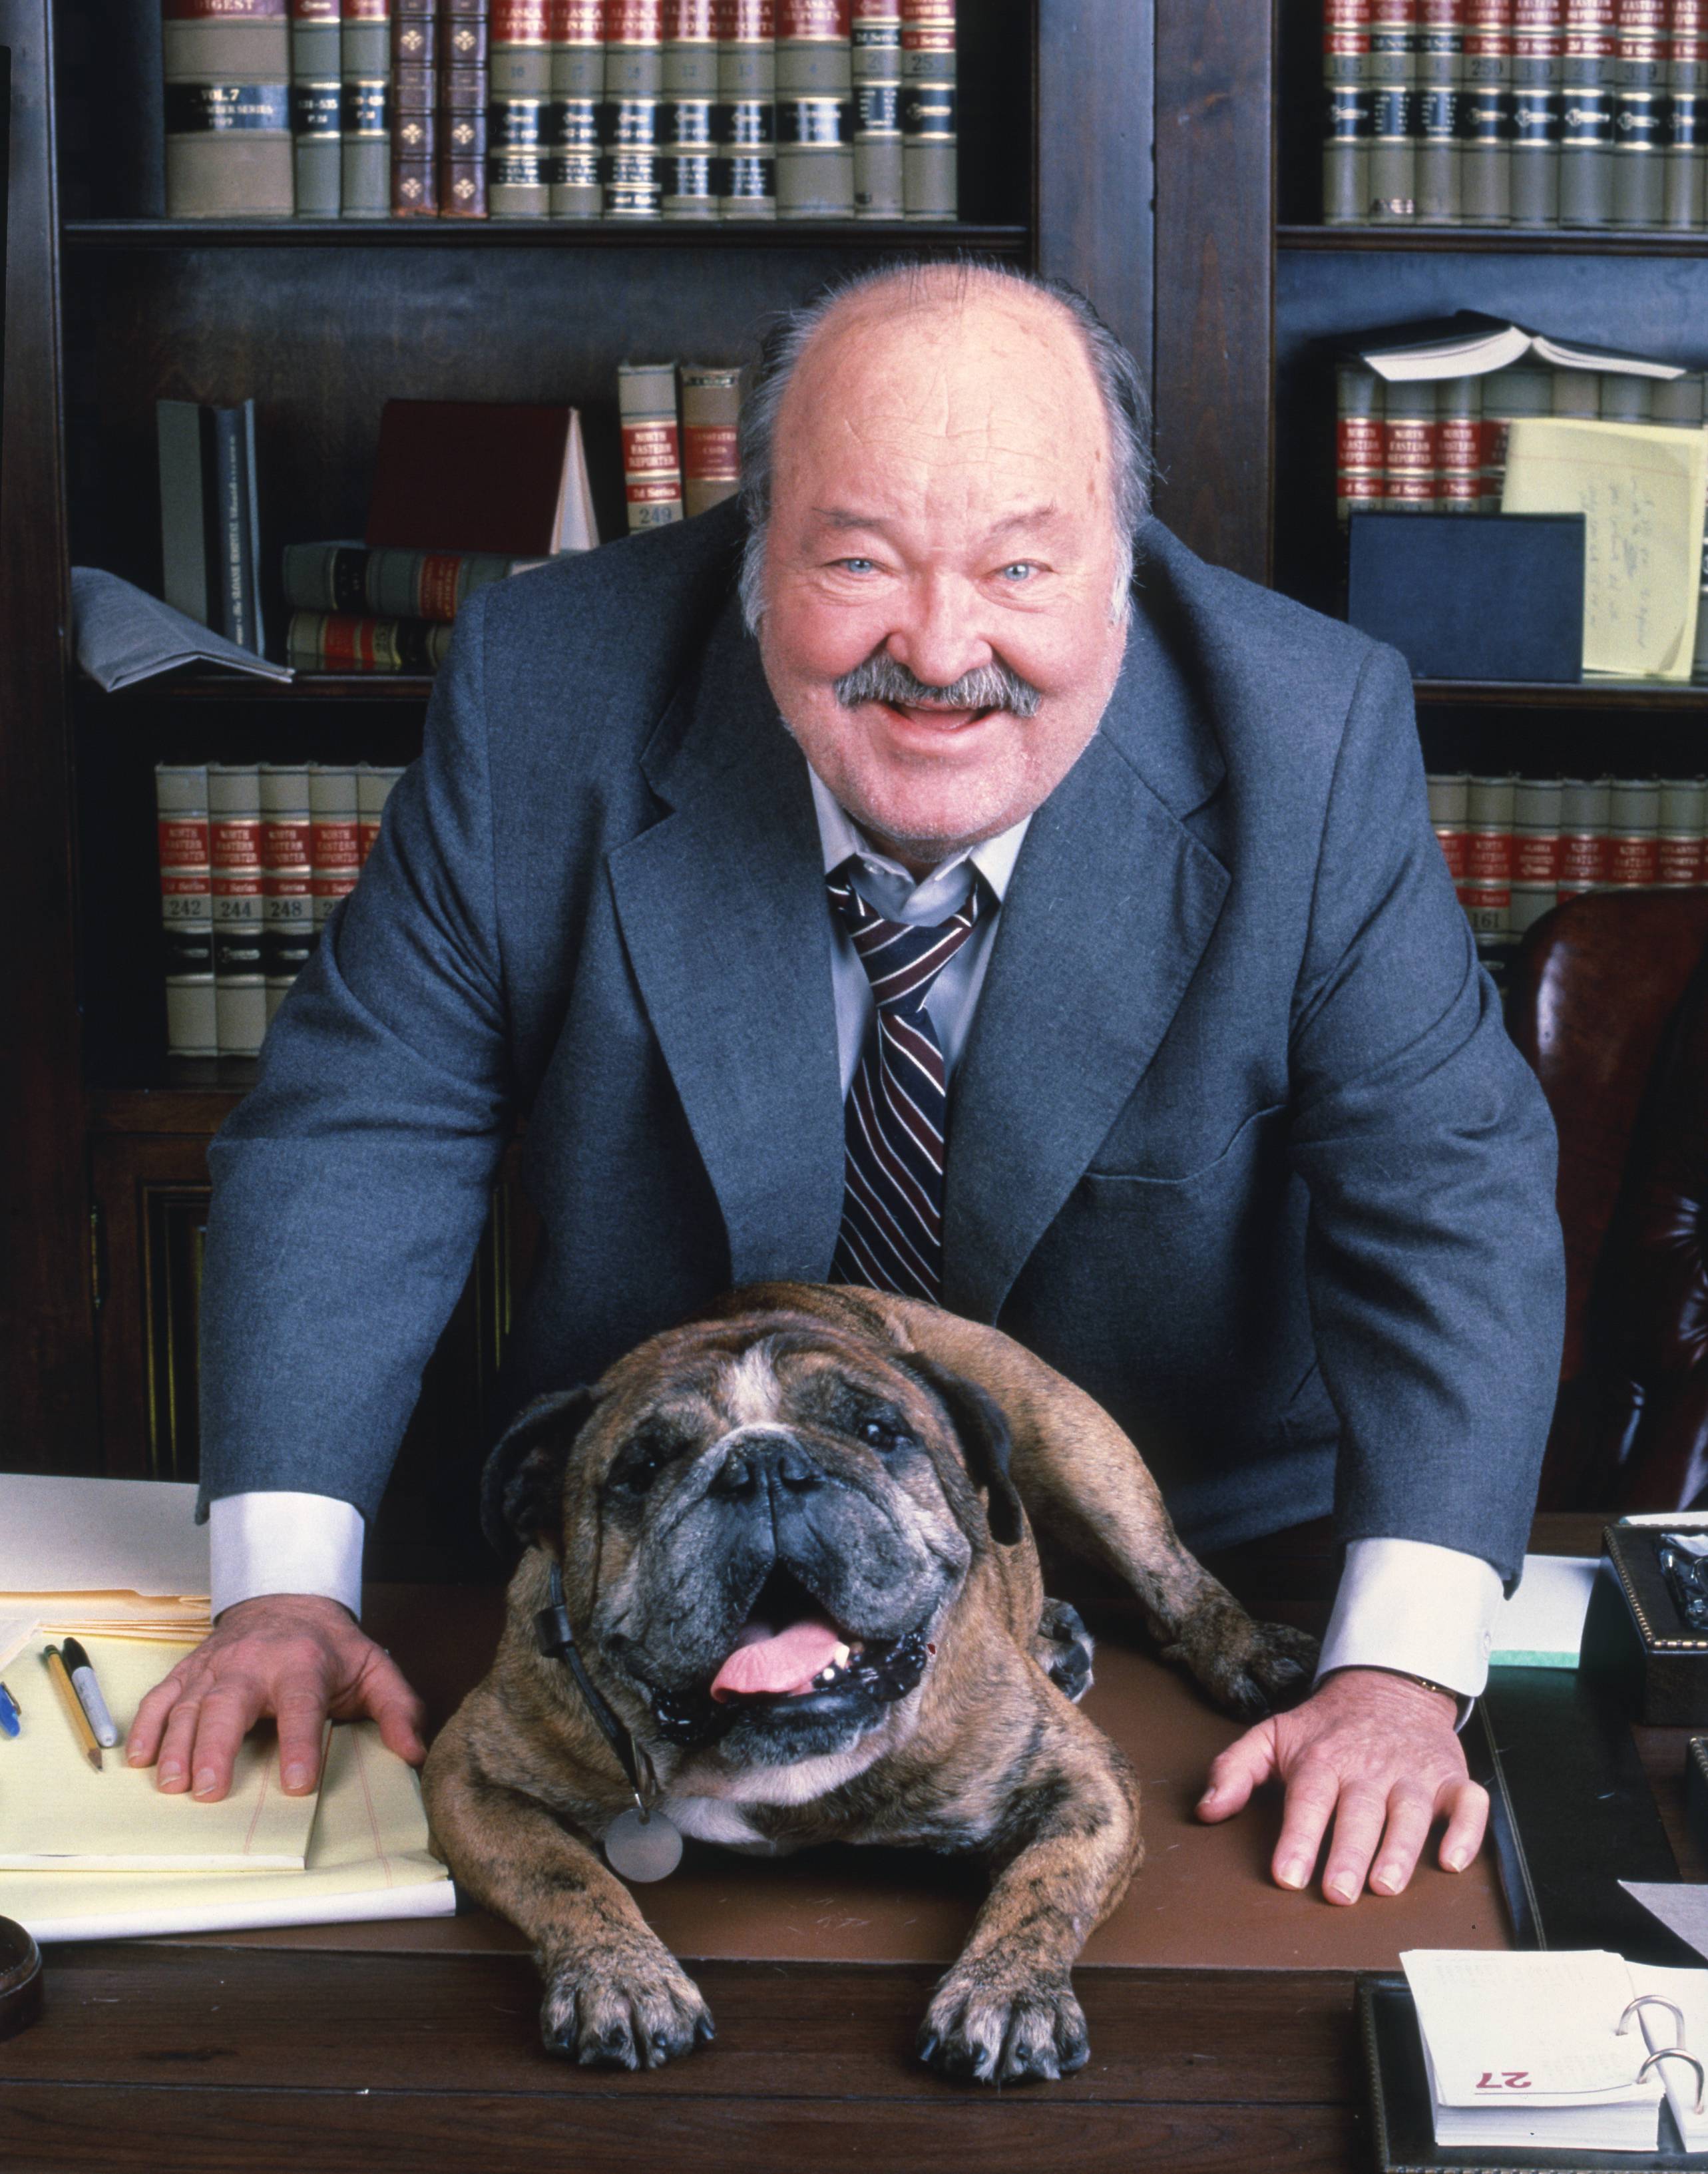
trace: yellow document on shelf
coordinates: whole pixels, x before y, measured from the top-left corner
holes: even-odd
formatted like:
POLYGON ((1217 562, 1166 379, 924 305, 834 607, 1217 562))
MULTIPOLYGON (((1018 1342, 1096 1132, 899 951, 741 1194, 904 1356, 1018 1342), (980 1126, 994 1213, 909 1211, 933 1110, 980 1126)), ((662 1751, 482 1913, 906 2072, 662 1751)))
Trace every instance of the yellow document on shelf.
MULTIPOLYGON (((431 1853, 419 1783, 413 1770, 381 1744, 376 1724, 366 1721, 332 1728, 304 1870, 240 1875, 173 1873, 0 1872, 0 1913, 25 1925, 40 1942, 133 1938, 150 1935, 451 1915, 457 1899, 445 1865, 431 1853)), ((0 1744, 0 1774, 3 1774, 3 1754, 16 1746, 0 1744)))
POLYGON ((29 1619, 48 1628, 143 1639, 172 1637, 192 1643, 205 1636, 210 1619, 208 1528, 193 1522, 197 1489, 191 1484, 0 1474, 0 1616, 29 1619))
POLYGON ((89 1638, 86 1647, 122 1741, 104 1753, 102 1771, 93 1771, 41 1658, 47 1639, 38 1634, 7 1666, 8 1685, 22 1712, 20 1734, 0 1744, 0 1870, 120 1872, 197 1871, 229 1875, 304 1869, 315 1810, 314 1798, 286 1796, 279 1786, 276 1749, 271 1735, 246 1739, 236 1758, 231 1791, 213 1804, 159 1790, 154 1770, 129 1767, 122 1742, 143 1695, 170 1669, 182 1651, 176 1645, 89 1638))
POLYGON ((1700 430, 1554 417, 1516 419, 1511 426, 1501 511, 1510 513, 1584 512, 1586 525, 1582 667, 1588 672, 1682 681, 1689 679, 1701 577, 1705 506, 1708 506, 1708 435, 1700 430))

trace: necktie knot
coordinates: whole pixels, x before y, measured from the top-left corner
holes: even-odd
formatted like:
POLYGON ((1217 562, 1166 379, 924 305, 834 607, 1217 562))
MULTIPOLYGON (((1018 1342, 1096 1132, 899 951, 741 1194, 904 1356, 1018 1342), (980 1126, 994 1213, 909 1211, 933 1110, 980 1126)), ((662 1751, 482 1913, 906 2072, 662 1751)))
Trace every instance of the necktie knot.
POLYGON ((922 1012, 932 986, 970 935, 979 916, 979 888, 976 879, 963 905, 940 923, 925 925, 900 922, 884 917, 856 891, 843 868, 827 878, 830 897, 847 929, 857 954, 868 975, 878 1010, 905 1016, 922 1012))

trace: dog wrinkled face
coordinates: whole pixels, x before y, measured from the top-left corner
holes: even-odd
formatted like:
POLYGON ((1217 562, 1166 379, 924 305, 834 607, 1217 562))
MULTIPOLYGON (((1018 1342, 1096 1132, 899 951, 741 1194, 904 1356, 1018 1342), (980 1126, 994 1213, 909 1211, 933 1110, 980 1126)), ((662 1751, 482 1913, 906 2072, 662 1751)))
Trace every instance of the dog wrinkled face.
POLYGON ((942 1401, 916 1371, 821 1333, 788 1330, 759 1335, 712 1332, 663 1372, 626 1363, 608 1380, 595 1431, 602 1468, 585 1474, 581 1501, 597 1501, 600 1536, 592 1614, 583 1633, 609 1671, 625 1679, 651 1711, 660 1738, 685 1748, 714 1745, 724 1767, 775 1766, 846 1750, 881 1725, 929 1669, 937 1632, 968 1571, 984 1516, 942 1401))

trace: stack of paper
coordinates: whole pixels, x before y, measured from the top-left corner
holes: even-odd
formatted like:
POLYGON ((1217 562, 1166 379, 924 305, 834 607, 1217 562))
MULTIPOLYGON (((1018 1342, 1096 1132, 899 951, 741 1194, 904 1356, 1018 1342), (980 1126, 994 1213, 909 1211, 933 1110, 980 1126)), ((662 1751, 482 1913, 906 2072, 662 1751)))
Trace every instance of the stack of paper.
POLYGON ((193 1522, 197 1489, 186 1484, 7 1474, 0 1478, 0 1665, 9 1626, 14 1652, 19 1625, 117 1636, 197 1642, 207 1632, 210 1618, 207 1532, 193 1522))

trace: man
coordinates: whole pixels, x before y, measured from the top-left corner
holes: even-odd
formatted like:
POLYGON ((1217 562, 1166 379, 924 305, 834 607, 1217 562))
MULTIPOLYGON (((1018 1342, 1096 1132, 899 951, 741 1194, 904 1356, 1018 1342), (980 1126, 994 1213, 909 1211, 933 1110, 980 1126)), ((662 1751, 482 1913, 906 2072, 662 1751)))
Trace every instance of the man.
POLYGON ((1406 673, 1392 652, 1196 562, 1143 514, 1138 389, 1130 363, 1083 304, 1004 271, 938 268, 860 280, 776 342, 743 426, 746 536, 731 511, 499 586, 466 611, 434 700, 424 756, 395 794, 380 848, 269 1038, 259 1085, 216 1142, 204 1317, 204 1491, 212 1501, 217 1629, 143 1705, 130 1749, 167 1787, 219 1795, 243 1730, 276 1711, 286 1787, 311 1785, 323 1713, 370 1712, 404 1756, 421 1754, 413 1694, 355 1625, 361 1521, 376 1506, 426 1356, 463 1280, 511 1113, 528 1114, 526 1176, 546 1238, 513 1353, 514 1394, 597 1373, 637 1339, 755 1277, 889 1280, 1008 1330, 1101 1400, 1143 1442, 1189 1545, 1228 1543, 1336 1508, 1349 1558, 1317 1688, 1300 1709, 1252 1729, 1216 1762, 1201 1816, 1227 1817, 1271 1774, 1288 1787, 1274 1876, 1304 1886, 1332 1820, 1323 1891, 1337 1901, 1403 1886, 1437 1818, 1446 1865, 1474 1855, 1487 1812, 1454 1735, 1457 1706, 1482 1686, 1492 1602, 1518 1568, 1555 1375, 1562 1293, 1549 1126, 1537 1090, 1505 1038, 1428 825, 1406 673), (862 939, 888 922, 941 929, 904 1034, 876 1034, 862 939), (937 1078, 910 1104, 901 1068, 937 1078))

